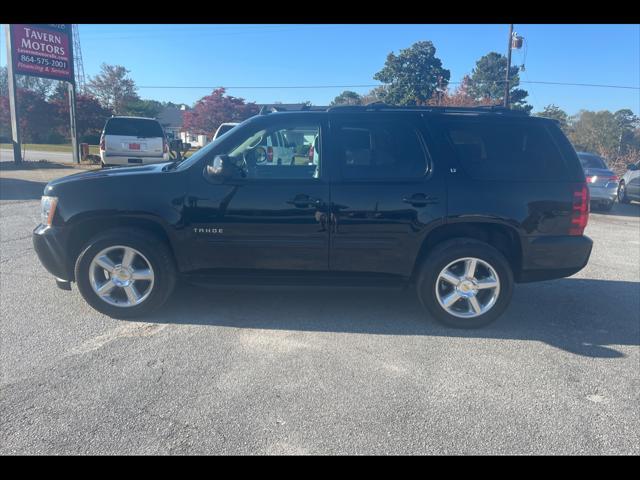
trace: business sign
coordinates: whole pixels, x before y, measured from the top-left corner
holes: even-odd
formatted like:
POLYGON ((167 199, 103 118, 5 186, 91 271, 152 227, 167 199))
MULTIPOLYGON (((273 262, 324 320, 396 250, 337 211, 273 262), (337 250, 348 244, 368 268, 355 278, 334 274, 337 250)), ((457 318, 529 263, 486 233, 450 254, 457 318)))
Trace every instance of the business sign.
POLYGON ((72 31, 71 24, 12 24, 10 28, 12 54, 14 73, 72 82, 74 81, 72 46, 72 31))

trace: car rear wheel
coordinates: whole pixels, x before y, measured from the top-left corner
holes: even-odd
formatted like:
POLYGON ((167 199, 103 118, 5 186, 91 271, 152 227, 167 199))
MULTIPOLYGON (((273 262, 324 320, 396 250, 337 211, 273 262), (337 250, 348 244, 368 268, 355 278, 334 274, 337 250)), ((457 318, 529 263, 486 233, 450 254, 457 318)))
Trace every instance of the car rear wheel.
POLYGON ((103 233, 88 242, 76 261, 75 276, 78 288, 84 298, 92 307, 100 312, 115 318, 131 318, 148 314, 163 304, 169 296, 175 284, 175 269, 172 256, 165 242, 151 234, 140 230, 119 229, 103 233))
POLYGON ((477 328, 493 322, 504 312, 510 301, 513 289, 513 276, 510 266, 502 253, 488 244, 472 239, 459 238, 447 241, 435 247, 423 264, 417 280, 417 292, 423 306, 440 322, 446 325, 458 328, 477 328))

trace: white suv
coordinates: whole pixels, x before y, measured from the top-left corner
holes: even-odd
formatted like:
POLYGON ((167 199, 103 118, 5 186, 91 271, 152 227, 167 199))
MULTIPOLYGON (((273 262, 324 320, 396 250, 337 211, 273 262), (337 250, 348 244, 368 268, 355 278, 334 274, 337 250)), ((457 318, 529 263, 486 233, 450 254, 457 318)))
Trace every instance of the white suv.
POLYGON ((170 160, 168 144, 162 127, 158 121, 150 118, 119 116, 113 116, 107 120, 101 136, 100 145, 100 154, 102 166, 129 165, 135 165, 166 162, 170 160))
POLYGON ((274 131, 264 136, 260 144, 258 144, 266 149, 266 156, 263 164, 268 165, 291 165, 295 163, 295 150, 289 143, 281 131, 274 131))

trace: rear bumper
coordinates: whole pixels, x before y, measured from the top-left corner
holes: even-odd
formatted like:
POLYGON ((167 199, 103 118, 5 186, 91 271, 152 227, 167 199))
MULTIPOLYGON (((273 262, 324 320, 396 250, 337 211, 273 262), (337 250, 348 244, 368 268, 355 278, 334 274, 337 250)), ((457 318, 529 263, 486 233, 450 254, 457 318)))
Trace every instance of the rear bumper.
POLYGON ((48 227, 40 224, 33 232, 32 237, 34 248, 40 261, 47 271, 57 278, 66 281, 73 281, 73 273, 71 269, 66 247, 66 236, 65 231, 57 227, 48 227))
POLYGON ((593 242, 588 236, 543 236, 523 238, 523 247, 522 268, 516 280, 522 283, 568 277, 583 269, 587 264, 592 250, 593 242))
POLYGON ((101 161, 106 165, 139 165, 161 163, 169 161, 169 155, 165 154, 161 156, 134 156, 136 155, 125 156, 107 155, 103 152, 101 152, 101 161))
POLYGON ((589 186, 589 190, 590 196, 592 202, 613 202, 617 195, 617 186, 614 182, 610 184, 606 184, 609 186, 589 186))

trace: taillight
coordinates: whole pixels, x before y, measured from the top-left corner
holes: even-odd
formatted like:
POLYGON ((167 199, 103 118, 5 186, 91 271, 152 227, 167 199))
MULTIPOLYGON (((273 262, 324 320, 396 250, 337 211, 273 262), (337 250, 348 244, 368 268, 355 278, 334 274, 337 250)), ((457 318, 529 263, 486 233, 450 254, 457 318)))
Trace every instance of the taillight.
POLYGON ((587 175, 585 178, 587 183, 595 183, 598 177, 595 175, 587 175))
POLYGON ((267 158, 268 162, 272 162, 273 160, 273 147, 269 146, 267 148, 267 158))
POLYGON ((166 140, 167 139, 163 139, 163 151, 165 154, 168 153, 169 149, 168 148, 168 144, 166 140))
POLYGON ((310 163, 313 163, 314 155, 314 147, 312 144, 309 149, 308 158, 310 163))
POLYGON ((615 175, 610 177, 609 176, 608 182, 615 182, 617 183, 619 181, 619 177, 615 175))
POLYGON ((105 140, 103 136, 100 141, 100 145, 99 149, 104 151, 105 149, 105 140))
POLYGON ((583 234, 588 222, 590 203, 590 195, 586 184, 578 184, 573 194, 573 199, 571 221, 571 227, 569 230, 569 235, 581 236, 583 234))

